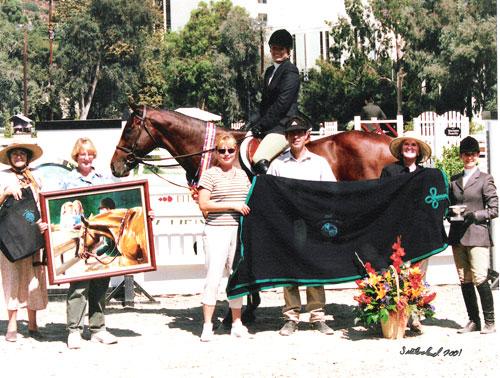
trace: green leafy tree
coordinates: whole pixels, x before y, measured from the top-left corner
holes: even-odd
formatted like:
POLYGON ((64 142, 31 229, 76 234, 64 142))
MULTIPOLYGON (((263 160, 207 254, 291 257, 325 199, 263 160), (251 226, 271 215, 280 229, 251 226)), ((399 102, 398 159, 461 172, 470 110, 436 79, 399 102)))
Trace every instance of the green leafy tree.
POLYGON ((65 13, 60 15, 61 25, 60 47, 58 53, 58 83, 70 114, 85 120, 88 116, 95 117, 121 116, 129 95, 138 91, 143 76, 141 62, 142 51, 152 30, 155 15, 150 6, 139 0, 90 0, 78 5, 71 1, 66 4, 65 13))
POLYGON ((24 35, 26 31, 27 41, 27 78, 28 112, 27 116, 36 120, 43 117, 43 111, 46 107, 47 103, 46 91, 48 83, 48 73, 47 69, 48 55, 48 44, 46 40, 46 28, 39 14, 40 10, 36 4, 24 3, 18 0, 7 0, 0 3, 0 118, 4 114, 14 114, 23 111, 23 92, 24 88, 23 77, 24 35))
POLYGON ((164 59, 164 75, 166 83, 166 92, 165 106, 172 108, 183 106, 192 106, 221 114, 226 125, 233 121, 247 117, 256 98, 258 82, 258 33, 255 25, 244 10, 238 7, 232 7, 231 2, 227 0, 207 4, 202 1, 192 13, 189 21, 179 33, 171 33, 165 39, 163 55, 164 59))
POLYGON ((381 32, 380 25, 371 17, 370 8, 365 4, 355 0, 345 0, 346 15, 332 25, 331 36, 332 41, 330 50, 331 62, 318 62, 319 69, 315 69, 309 72, 308 79, 302 86, 301 104, 304 110, 316 124, 321 121, 336 119, 342 124, 351 121, 354 115, 359 114, 364 103, 364 99, 369 95, 373 96, 389 116, 395 113, 395 84, 391 78, 392 62, 389 54, 390 38, 381 32))
POLYGON ((396 72, 404 74, 405 86, 401 88, 401 101, 405 100, 403 108, 405 115, 416 115, 425 110, 434 110, 441 112, 456 110, 467 113, 470 118, 473 111, 477 111, 489 105, 496 98, 496 47, 495 38, 496 10, 495 1, 474 0, 470 1, 440 0, 425 1, 415 0, 371 0, 375 15, 383 27, 383 33, 394 33, 397 51, 396 72))
POLYGON ((437 159, 435 163, 435 167, 443 170, 446 174, 449 182, 451 177, 461 172, 463 168, 463 164, 460 159, 459 152, 459 146, 452 146, 450 147, 443 147, 442 159, 437 159))

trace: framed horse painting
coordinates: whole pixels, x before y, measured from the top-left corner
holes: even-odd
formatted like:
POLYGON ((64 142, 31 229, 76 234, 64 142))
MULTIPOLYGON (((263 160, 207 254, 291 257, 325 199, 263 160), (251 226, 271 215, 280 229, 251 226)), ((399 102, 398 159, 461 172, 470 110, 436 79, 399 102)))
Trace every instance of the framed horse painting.
POLYGON ((49 225, 48 231, 44 233, 50 284, 58 284, 97 278, 108 277, 156 270, 156 265, 151 221, 148 215, 150 208, 148 184, 146 180, 141 180, 60 191, 40 193, 42 220, 49 225))

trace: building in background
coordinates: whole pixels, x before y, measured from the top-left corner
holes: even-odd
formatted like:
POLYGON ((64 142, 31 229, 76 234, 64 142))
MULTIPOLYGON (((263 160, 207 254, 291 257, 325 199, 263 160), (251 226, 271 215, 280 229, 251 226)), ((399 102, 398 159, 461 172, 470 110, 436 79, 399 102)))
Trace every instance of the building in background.
MULTIPOLYGON (((295 47, 292 59, 299 69, 305 73, 316 64, 317 59, 326 59, 329 47, 329 27, 327 22, 335 22, 340 15, 345 15, 344 0, 339 0, 232 0, 233 4, 245 8, 252 17, 260 22, 265 33, 265 39, 266 43, 273 31, 283 28, 287 29, 295 38, 295 47)), ((171 31, 180 31, 188 21, 192 10, 196 8, 201 0, 170 0, 171 31)), ((264 51, 268 54, 267 45, 264 51)))

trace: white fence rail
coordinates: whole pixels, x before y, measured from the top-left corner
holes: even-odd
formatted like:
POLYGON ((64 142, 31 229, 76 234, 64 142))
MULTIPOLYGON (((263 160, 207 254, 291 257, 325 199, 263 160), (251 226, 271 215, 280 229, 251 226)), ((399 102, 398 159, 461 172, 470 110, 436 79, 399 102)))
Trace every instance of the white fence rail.
POLYGON ((155 219, 153 222, 153 230, 157 264, 162 265, 181 265, 204 264, 205 258, 203 249, 202 236, 204 224, 203 217, 197 205, 192 199, 188 190, 180 188, 167 192, 165 186, 152 186, 150 189, 150 197, 151 205, 155 213, 155 219))
POLYGON ((397 115, 396 119, 384 120, 378 119, 374 117, 369 120, 361 120, 361 116, 354 116, 354 130, 362 131, 362 124, 388 124, 395 129, 399 136, 403 134, 404 126, 403 115, 397 115))

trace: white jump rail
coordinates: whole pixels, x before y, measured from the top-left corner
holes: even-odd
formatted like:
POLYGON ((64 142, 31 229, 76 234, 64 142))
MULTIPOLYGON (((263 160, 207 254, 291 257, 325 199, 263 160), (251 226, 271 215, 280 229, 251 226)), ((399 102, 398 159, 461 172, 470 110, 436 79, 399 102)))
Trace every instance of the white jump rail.
POLYGON ((354 116, 354 130, 362 131, 361 124, 388 124, 392 126, 396 126, 395 128, 398 135, 402 135, 404 130, 404 120, 402 115, 397 115, 396 119, 381 120, 373 117, 369 120, 362 120, 360 116, 354 116))

